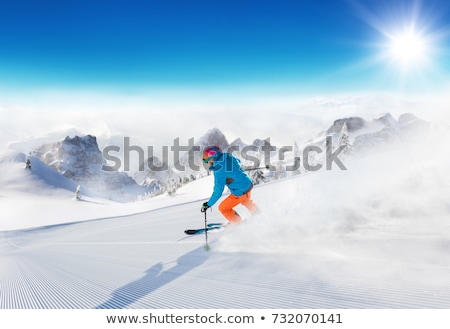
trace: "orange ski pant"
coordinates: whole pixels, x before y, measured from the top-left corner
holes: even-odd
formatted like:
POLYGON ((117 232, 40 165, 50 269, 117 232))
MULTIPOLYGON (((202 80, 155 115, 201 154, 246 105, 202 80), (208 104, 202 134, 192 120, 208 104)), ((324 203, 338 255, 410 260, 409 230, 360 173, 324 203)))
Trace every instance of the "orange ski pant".
POLYGON ((252 213, 257 212, 257 206, 251 199, 251 190, 241 196, 236 196, 231 194, 225 199, 221 202, 218 208, 219 210, 228 221, 232 223, 238 222, 242 219, 237 212, 233 208, 241 203, 245 207, 252 213))

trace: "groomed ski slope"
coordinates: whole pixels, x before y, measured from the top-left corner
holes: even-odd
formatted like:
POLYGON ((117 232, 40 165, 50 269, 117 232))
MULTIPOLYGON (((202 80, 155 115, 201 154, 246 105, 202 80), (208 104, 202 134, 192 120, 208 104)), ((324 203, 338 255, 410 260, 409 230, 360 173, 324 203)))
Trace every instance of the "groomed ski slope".
MULTIPOLYGON (((192 183, 179 190, 177 196, 137 202, 133 206, 74 201, 65 194, 46 198, 46 207, 34 212, 35 225, 44 220, 46 212, 56 222, 51 225, 0 231, 0 307, 10 309, 39 308, 88 308, 180 308, 184 309, 241 308, 450 308, 450 233, 448 218, 449 203, 445 193, 449 187, 445 167, 447 162, 435 162, 406 167, 399 163, 361 159, 346 171, 334 170, 299 176, 254 188, 253 197, 263 212, 238 225, 208 234, 211 251, 204 251, 205 236, 187 236, 182 232, 187 228, 203 227, 204 219, 199 210, 201 204, 212 190, 212 180, 208 178, 192 183), (81 219, 66 223, 68 217, 81 219), (89 220, 83 221, 83 210, 89 220), (56 208, 48 209, 52 201, 56 208)), ((19 203, 19 192, 9 194, 2 189, 1 205, 19 203)), ((207 213, 209 222, 219 222, 223 219, 216 208, 207 213)))

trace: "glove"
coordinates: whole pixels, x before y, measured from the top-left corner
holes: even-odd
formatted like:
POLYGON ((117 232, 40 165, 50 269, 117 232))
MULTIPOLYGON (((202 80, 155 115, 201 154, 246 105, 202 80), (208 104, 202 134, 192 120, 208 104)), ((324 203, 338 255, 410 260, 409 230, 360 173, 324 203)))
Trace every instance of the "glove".
POLYGON ((210 207, 207 202, 205 202, 202 204, 201 211, 202 212, 206 212, 209 207, 210 209, 210 207))

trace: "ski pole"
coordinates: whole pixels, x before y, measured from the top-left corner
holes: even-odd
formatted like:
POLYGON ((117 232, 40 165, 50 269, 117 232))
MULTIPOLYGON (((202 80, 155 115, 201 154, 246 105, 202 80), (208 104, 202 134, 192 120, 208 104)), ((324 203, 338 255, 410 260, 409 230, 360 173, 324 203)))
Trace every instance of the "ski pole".
POLYGON ((263 167, 248 168, 244 168, 245 171, 262 170, 260 169, 270 169, 270 165, 267 165, 263 167))
POLYGON ((210 248, 208 244, 208 232, 207 221, 207 217, 206 210, 204 211, 205 223, 205 244, 204 248, 206 251, 210 250, 210 248))

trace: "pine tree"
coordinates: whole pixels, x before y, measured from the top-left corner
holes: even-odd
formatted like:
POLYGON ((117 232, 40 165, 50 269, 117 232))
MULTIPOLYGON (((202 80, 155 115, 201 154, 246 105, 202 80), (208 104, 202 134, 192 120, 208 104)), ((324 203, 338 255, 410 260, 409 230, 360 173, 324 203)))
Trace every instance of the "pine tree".
POLYGON ((258 185, 258 184, 267 182, 266 178, 263 171, 259 169, 255 170, 250 172, 252 173, 250 175, 254 185, 258 185))
POLYGON ((287 176, 285 164, 286 163, 282 160, 278 160, 276 163, 276 168, 274 172, 274 179, 276 180, 284 178, 287 176))
POLYGON ((26 158, 25 169, 30 170, 31 170, 31 162, 30 157, 31 153, 29 153, 29 154, 26 158))
POLYGON ((346 123, 344 123, 340 132, 339 139, 339 146, 344 146, 345 148, 342 152, 342 153, 347 155, 351 153, 351 145, 350 138, 348 133, 348 129, 346 123))
POLYGON ((297 162, 298 164, 298 168, 295 169, 292 173, 292 175, 297 175, 301 174, 300 164, 301 158, 301 151, 299 146, 297 142, 295 142, 294 145, 294 164, 292 165, 296 165, 297 162))
POLYGON ((81 200, 81 187, 79 184, 76 189, 76 197, 75 195, 76 200, 81 200))

